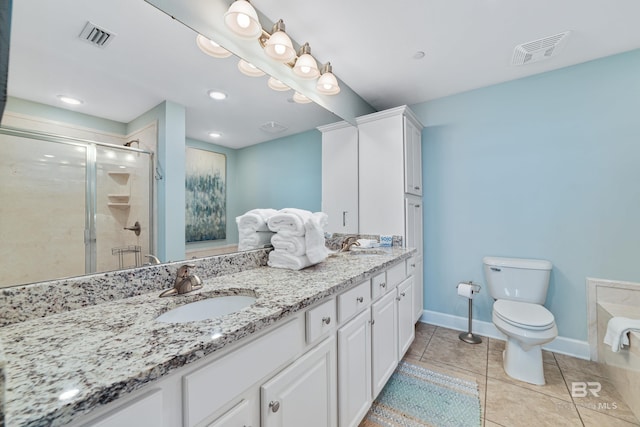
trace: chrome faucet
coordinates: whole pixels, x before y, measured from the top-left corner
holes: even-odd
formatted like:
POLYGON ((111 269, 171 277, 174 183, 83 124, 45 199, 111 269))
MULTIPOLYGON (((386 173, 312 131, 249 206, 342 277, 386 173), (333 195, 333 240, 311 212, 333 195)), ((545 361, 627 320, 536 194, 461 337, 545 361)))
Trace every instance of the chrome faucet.
POLYGON ((148 258, 149 260, 148 264, 151 265, 156 265, 161 263, 161 261, 155 256, 151 254, 147 254, 146 253, 145 258, 148 258))
POLYGON ((340 252, 345 252, 350 251, 351 247, 354 246, 360 246, 360 244, 357 240, 357 236, 349 236, 345 238, 346 239, 342 242, 342 246, 340 252))
POLYGON ((179 294, 184 294, 202 288, 202 282, 198 276, 190 273, 189 269, 196 266, 193 264, 184 264, 177 271, 176 277, 173 288, 166 290, 160 294, 160 297, 169 296, 179 294))

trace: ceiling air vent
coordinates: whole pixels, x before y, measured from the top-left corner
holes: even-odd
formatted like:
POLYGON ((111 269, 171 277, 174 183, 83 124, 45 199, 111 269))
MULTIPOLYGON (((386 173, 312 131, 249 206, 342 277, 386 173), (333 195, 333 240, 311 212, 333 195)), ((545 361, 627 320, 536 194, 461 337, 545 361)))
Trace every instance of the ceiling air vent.
POLYGON ((82 39, 95 46, 103 48, 107 46, 113 39, 116 35, 109 31, 99 27, 89 21, 88 21, 79 36, 82 39))
POLYGON ((271 133, 278 133, 283 132, 288 129, 287 127, 274 121, 270 121, 260 126, 260 129, 266 132, 271 133))
POLYGON ((566 41, 570 32, 568 31, 562 33, 536 40, 519 45, 515 48, 512 60, 512 65, 522 65, 547 59, 555 55, 566 41))

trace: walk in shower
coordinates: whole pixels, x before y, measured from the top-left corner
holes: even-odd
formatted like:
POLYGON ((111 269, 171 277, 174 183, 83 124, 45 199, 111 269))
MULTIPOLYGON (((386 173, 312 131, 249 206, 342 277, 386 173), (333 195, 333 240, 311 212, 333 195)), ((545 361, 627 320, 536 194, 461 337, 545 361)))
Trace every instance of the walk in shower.
POLYGON ((145 255, 153 252, 153 178, 153 154, 139 149, 10 128, 0 128, 0 262, 3 273, 0 277, 0 287, 113 270, 142 265, 145 255))

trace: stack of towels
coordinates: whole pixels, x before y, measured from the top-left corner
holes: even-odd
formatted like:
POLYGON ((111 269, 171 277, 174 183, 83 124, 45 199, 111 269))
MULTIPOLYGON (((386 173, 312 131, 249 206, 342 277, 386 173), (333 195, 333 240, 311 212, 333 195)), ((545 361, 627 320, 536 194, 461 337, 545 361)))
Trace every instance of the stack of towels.
POLYGON ((612 317, 608 322, 604 343, 611 346, 612 352, 617 352, 625 346, 629 346, 630 342, 628 334, 632 331, 640 332, 640 319, 635 319, 623 317, 612 317))
POLYGON ((328 251, 325 245, 324 230, 328 223, 328 216, 322 212, 313 213, 306 210, 287 208, 279 211, 268 218, 267 223, 269 230, 275 233, 270 240, 275 250, 269 253, 268 265, 272 267, 299 270, 318 263, 326 259, 328 255, 328 251))
POLYGON ((267 223, 269 218, 278 212, 274 209, 253 209, 240 216, 236 217, 236 222, 238 227, 239 235, 238 250, 242 251, 261 248, 271 244, 271 238, 275 233, 269 230, 267 223))

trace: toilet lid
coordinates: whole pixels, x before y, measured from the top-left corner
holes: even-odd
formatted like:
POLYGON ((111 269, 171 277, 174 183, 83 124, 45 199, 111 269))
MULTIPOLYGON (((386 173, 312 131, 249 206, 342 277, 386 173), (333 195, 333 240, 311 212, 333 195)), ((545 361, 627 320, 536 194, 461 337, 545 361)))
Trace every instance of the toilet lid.
POLYGON ((540 330, 547 329, 553 326, 554 322, 554 317, 551 312, 541 305, 516 301, 504 300, 497 300, 494 304, 493 309, 495 314, 504 321, 513 325, 527 329, 533 329, 540 330))

